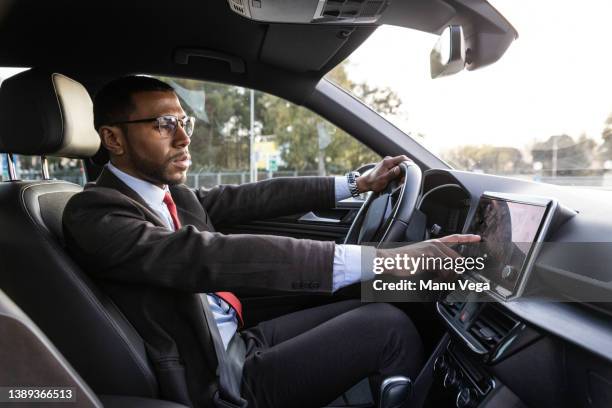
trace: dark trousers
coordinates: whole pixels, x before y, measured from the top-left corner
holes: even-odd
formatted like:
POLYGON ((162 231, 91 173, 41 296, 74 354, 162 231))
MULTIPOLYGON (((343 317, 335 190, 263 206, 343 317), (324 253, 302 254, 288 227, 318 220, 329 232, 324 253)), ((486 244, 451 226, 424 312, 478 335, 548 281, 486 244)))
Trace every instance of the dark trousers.
POLYGON ((264 322, 242 333, 247 345, 247 355, 243 372, 243 395, 249 402, 249 407, 265 408, 280 407, 320 407, 332 401, 364 378, 369 378, 376 393, 383 378, 395 375, 403 375, 415 380, 423 361, 423 347, 419 336, 410 319, 400 309, 385 303, 362 303, 358 301, 344 301, 297 312, 264 322))

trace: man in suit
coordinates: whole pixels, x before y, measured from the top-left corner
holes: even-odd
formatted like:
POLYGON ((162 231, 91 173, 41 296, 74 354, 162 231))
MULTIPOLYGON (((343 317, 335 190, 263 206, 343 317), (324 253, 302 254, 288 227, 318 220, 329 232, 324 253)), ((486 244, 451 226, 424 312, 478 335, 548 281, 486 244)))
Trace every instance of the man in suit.
MULTIPOLYGON (((186 116, 173 89, 163 82, 148 77, 127 77, 111 82, 95 96, 93 121, 111 158, 95 184, 88 185, 83 192, 74 196, 66 207, 63 220, 67 246, 73 257, 108 293, 142 336, 158 377, 161 397, 195 406, 208 406, 221 398, 237 405, 246 400, 255 407, 322 406, 363 378, 372 377, 375 389, 383 378, 401 374, 415 379, 423 359, 421 341, 407 315, 388 304, 362 304, 358 301, 340 302, 283 316, 241 331, 242 309, 234 291, 330 293, 361 279, 361 247, 265 235, 226 235, 215 232, 215 227, 305 211, 333 207, 336 201, 350 196, 350 189, 381 191, 399 172, 397 164, 407 157, 386 158, 369 174, 350 186, 345 178, 321 177, 283 178, 242 185, 193 190, 183 185, 190 162, 188 147, 195 120, 186 116), (230 366, 223 389, 223 374, 218 374, 217 367, 230 366), (238 376, 240 396, 233 391, 231 376, 238 376), (237 362, 225 362, 225 355, 237 356, 237 362), (209 345, 214 343, 216 355, 211 353, 209 345)), ((420 245, 419 255, 428 249, 420 245)))

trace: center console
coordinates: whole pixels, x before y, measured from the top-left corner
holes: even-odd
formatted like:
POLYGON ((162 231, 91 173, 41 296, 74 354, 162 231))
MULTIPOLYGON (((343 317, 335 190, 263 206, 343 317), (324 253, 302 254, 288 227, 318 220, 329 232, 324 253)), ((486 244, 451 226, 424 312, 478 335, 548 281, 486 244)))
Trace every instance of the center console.
POLYGON ((515 401, 514 407, 522 407, 521 403, 492 373, 491 367, 507 358, 525 346, 534 342, 540 337, 539 333, 495 303, 491 302, 481 302, 476 298, 465 298, 455 293, 451 293, 437 304, 437 309, 447 326, 450 334, 447 341, 435 357, 433 367, 433 383, 430 395, 436 395, 438 399, 433 406, 444 407, 471 408, 497 407, 500 401, 491 402, 502 388, 505 394, 504 401, 515 401))
POLYGON ((487 283, 490 289, 485 293, 455 291, 448 294, 436 303, 437 312, 447 326, 450 337, 435 357, 433 365, 433 382, 431 395, 441 396, 432 406, 453 406, 460 408, 504 406, 500 401, 511 401, 514 407, 524 406, 520 400, 495 376, 493 367, 540 338, 541 334, 502 306, 503 302, 511 301, 523 295, 541 244, 551 231, 574 214, 550 198, 504 193, 486 192, 481 195, 466 232, 481 235, 481 243, 458 246, 458 251, 465 257, 482 257, 486 260, 482 269, 469 271, 461 278, 477 282, 487 283))
POLYGON ((460 344, 451 340, 447 345, 444 352, 437 357, 434 363, 434 376, 437 387, 444 389, 442 395, 446 394, 457 408, 470 408, 477 407, 495 387, 496 383, 495 379, 479 366, 478 362, 473 361, 469 353, 462 349, 460 344))

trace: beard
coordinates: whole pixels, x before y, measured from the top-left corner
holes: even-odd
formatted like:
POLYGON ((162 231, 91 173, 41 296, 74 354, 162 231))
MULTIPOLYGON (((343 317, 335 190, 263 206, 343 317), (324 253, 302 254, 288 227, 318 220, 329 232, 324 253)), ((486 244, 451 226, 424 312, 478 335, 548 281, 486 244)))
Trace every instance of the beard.
POLYGON ((186 175, 185 172, 174 170, 173 169, 172 161, 185 154, 181 153, 170 157, 161 164, 151 161, 148 157, 138 154, 134 149, 128 148, 128 150, 133 167, 139 172, 141 176, 151 183, 156 184, 176 185, 184 183, 186 179, 186 175))

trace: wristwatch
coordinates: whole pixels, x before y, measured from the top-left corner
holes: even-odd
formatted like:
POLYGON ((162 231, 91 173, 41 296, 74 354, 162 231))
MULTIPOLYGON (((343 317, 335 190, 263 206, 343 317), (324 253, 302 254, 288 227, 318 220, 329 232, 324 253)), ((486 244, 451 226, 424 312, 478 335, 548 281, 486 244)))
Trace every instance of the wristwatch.
POLYGON ((352 197, 358 197, 361 193, 358 188, 357 185, 357 180, 359 176, 360 178, 360 173, 356 171, 352 171, 347 173, 346 172, 346 176, 349 189, 350 192, 352 197))

